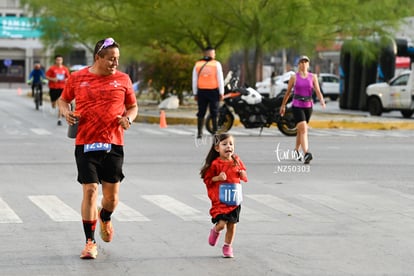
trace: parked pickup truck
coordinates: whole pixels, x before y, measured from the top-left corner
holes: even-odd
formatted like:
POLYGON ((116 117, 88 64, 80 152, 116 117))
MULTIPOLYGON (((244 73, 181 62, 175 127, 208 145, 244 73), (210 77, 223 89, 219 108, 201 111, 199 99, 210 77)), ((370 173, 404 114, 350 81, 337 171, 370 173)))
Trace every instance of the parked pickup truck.
POLYGON ((396 76, 388 82, 372 84, 366 88, 367 100, 367 107, 370 114, 376 116, 380 116, 383 112, 399 110, 404 118, 410 118, 414 112, 414 71, 407 70, 396 76))

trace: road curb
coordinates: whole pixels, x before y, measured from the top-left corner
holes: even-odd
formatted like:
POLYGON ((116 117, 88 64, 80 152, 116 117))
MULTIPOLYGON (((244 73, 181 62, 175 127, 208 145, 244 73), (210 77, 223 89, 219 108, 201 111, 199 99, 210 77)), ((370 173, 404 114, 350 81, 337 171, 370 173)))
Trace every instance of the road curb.
MULTIPOLYGON (((373 130, 414 130, 414 122, 388 121, 379 121, 369 122, 356 119, 354 116, 353 119, 326 120, 318 118, 312 118, 309 124, 310 128, 321 129, 350 129, 373 130)), ((194 116, 193 118, 184 116, 180 117, 176 115, 174 116, 168 116, 168 113, 166 117, 167 124, 174 125, 197 125, 197 118, 194 116)), ((139 113, 135 121, 136 122, 146 123, 153 124, 159 124, 160 120, 159 115, 139 113)), ((234 122, 234 126, 242 126, 238 118, 235 118, 234 122)), ((48 101, 50 98, 44 94, 44 100, 48 101)), ((31 90, 26 94, 29 98, 31 95, 31 90)))
POLYGON ((386 122, 370 122, 354 121, 342 120, 343 121, 316 120, 310 121, 309 126, 316 129, 351 129, 374 130, 414 130, 414 123, 406 122, 392 122, 394 121, 386 122))
MULTIPOLYGON (((352 120, 342 119, 344 120, 332 120, 314 119, 310 121, 309 126, 316 129, 351 129, 374 130, 414 130, 414 122, 399 122, 395 121, 373 122, 368 122, 352 120)), ((167 124, 174 125, 182 124, 183 125, 197 125, 197 118, 181 117, 170 117, 166 117, 167 124)), ((159 124, 160 120, 159 116, 144 114, 139 114, 135 121, 137 122, 153 124, 159 124)), ((238 119, 235 119, 234 124, 236 126, 240 126, 241 124, 238 119)))

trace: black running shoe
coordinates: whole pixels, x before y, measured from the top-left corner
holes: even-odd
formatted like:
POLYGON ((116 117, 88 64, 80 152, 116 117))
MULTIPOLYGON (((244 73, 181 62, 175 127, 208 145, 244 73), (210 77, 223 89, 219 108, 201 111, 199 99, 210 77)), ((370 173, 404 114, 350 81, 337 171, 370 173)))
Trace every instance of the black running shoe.
POLYGON ((294 159, 296 159, 298 161, 302 161, 302 155, 298 150, 294 150, 294 157, 293 155, 294 159))
POLYGON ((304 159, 304 164, 309 164, 312 159, 313 159, 312 154, 308 152, 308 153, 305 154, 304 159))

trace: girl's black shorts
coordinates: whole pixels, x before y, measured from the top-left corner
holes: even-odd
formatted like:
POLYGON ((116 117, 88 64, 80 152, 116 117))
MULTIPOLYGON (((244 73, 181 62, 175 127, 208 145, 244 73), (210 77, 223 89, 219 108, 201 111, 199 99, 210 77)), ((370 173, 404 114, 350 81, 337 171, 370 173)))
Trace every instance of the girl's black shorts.
POLYGON ((84 152, 84 145, 77 145, 75 149, 75 155, 78 173, 78 182, 82 184, 89 183, 100 183, 103 181, 111 183, 121 182, 124 177, 122 170, 124 157, 123 146, 115 145, 112 144, 110 152, 102 151, 98 151, 84 152))
POLYGON ((239 221, 239 217, 241 209, 241 205, 240 205, 231 212, 227 214, 220 214, 218 215, 214 218, 212 218, 212 223, 216 223, 220 220, 225 220, 223 221, 234 223, 238 223, 239 221))

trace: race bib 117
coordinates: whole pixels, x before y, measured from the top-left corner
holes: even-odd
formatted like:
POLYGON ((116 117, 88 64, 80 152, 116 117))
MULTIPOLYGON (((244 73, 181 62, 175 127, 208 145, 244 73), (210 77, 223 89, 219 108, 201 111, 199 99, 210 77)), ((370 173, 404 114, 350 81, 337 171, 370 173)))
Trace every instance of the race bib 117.
POLYGON ((219 190, 219 198, 221 203, 232 206, 236 206, 240 205, 243 199, 242 190, 242 185, 240 184, 228 183, 224 183, 220 185, 219 190))

